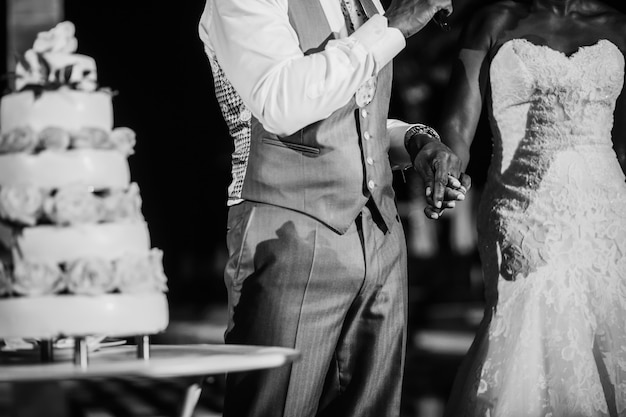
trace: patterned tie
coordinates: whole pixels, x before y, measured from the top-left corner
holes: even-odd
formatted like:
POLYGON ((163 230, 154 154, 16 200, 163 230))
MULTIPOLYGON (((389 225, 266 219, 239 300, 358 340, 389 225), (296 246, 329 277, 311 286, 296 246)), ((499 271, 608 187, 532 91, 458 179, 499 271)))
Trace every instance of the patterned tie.
POLYGON ((378 14, 379 13, 378 9, 372 0, 357 0, 357 1, 362 9, 367 18, 371 18, 374 14, 378 14))
POLYGON ((353 13, 351 13, 352 0, 339 0, 341 8, 345 21, 348 35, 352 34, 356 28, 355 21, 353 17, 353 13))
POLYGON ((359 27, 368 19, 379 12, 372 0, 339 0, 349 34, 350 34, 359 27))
MULTIPOLYGON (((357 29, 370 17, 379 12, 372 0, 340 0, 341 8, 346 21, 346 25, 349 35, 357 29)), ((355 98, 357 106, 364 107, 368 105, 372 100, 376 91, 376 77, 372 77, 358 88, 355 94, 355 98)))

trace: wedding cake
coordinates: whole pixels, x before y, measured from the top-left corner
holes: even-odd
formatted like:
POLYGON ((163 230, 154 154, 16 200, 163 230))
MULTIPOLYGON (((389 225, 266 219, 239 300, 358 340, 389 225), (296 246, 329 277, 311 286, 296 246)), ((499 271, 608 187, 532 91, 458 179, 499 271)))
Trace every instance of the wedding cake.
POLYGON ((141 212, 141 200, 138 185, 131 182, 128 158, 133 152, 136 134, 127 127, 113 128, 112 92, 97 86, 95 61, 91 57, 76 54, 77 44, 74 25, 70 22, 62 22, 49 31, 38 34, 34 46, 22 56, 16 66, 15 91, 3 96, 0 103, 0 339, 17 338, 52 339, 65 336, 79 337, 93 335, 122 336, 147 335, 163 331, 168 323, 167 287, 162 265, 162 251, 151 247, 148 228, 141 212))

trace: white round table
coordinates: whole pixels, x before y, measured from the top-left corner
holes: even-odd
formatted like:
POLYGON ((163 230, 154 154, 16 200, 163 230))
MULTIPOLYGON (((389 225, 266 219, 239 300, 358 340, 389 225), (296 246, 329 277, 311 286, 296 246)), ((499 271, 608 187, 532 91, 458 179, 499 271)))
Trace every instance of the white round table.
MULTIPOLYGON (((199 381, 205 376, 279 367, 298 359, 299 352, 289 348, 241 345, 212 344, 182 345, 164 345, 152 344, 150 348, 150 357, 146 359, 137 358, 137 347, 132 345, 105 348, 89 353, 89 366, 80 366, 73 363, 71 355, 51 363, 41 363, 39 354, 25 354, 21 352, 0 352, 0 381, 33 387, 33 383, 41 383, 41 386, 65 379, 76 379, 118 377, 164 378, 186 376, 197 376, 199 381)), ((181 416, 187 417, 192 415, 202 389, 201 382, 194 382, 188 388, 181 409, 181 416)), ((42 404, 42 410, 51 411, 50 405, 42 404)), ((19 411, 22 404, 14 404, 19 411)), ((18 414, 21 416, 34 415, 29 413, 18 414)), ((28 404, 28 409, 32 408, 32 404, 28 404)))

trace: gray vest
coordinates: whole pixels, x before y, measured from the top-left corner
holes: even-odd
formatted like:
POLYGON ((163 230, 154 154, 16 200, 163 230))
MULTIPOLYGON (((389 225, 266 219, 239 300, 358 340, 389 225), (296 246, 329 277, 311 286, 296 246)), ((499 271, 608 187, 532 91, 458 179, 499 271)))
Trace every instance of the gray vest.
MULTIPOLYGON (((389 64, 379 72, 375 97, 365 108, 358 108, 353 98, 348 104, 331 114, 328 118, 312 124, 287 137, 280 137, 265 130, 259 121, 253 117, 249 158, 241 196, 247 200, 271 204, 306 213, 340 233, 345 232, 371 197, 387 228, 391 228, 396 219, 395 195, 392 186, 392 174, 388 156, 389 140, 386 134, 386 122, 388 113, 393 65, 389 64)), ((318 0, 289 0, 289 17, 300 41, 300 47, 306 55, 321 50, 333 35, 318 0)))

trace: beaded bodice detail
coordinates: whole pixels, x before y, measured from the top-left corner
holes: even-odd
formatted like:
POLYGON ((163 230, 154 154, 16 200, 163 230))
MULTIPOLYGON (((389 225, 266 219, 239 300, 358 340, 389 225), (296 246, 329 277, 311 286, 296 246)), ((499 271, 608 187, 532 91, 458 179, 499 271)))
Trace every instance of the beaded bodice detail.
POLYGON ((615 106, 624 84, 624 56, 608 39, 580 48, 571 55, 520 38, 503 43, 490 66, 491 94, 490 118, 493 134, 493 155, 478 217, 479 240, 488 307, 483 329, 478 336, 470 381, 460 402, 465 404, 464 416, 530 416, 534 417, 585 416, 626 415, 626 219, 626 179, 613 149, 611 136, 615 106))

